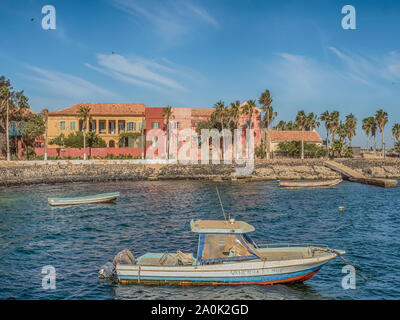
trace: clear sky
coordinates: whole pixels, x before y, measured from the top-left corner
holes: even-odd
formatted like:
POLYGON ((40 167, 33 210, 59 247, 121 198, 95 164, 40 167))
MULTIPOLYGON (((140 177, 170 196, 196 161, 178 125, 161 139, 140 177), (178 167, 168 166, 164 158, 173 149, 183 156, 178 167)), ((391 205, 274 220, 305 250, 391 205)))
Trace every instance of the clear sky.
MULTIPOLYGON (((0 5, 0 73, 10 79, 15 89, 24 89, 33 110, 37 113, 44 108, 56 110, 81 102, 112 102, 143 103, 149 106, 210 107, 219 100, 229 103, 235 100, 257 99, 265 89, 269 89, 273 97, 273 107, 279 113, 275 122, 293 120, 298 110, 320 113, 327 109, 340 111, 342 120, 351 111, 358 119, 358 132, 353 144, 365 146, 365 136, 361 131, 361 120, 382 107, 389 115, 389 122, 385 131, 386 144, 391 148, 394 140, 391 134, 391 126, 400 120, 400 1, 279 0, 274 1, 224 0, 166 0, 162 1, 110 0, 61 1, 57 0, 1 0, 0 5), (341 25, 343 5, 352 4, 356 10, 356 30, 344 30, 341 25), (42 29, 42 6, 52 4, 56 10, 56 30, 42 29)), ((318 130, 324 139, 325 131, 322 124, 318 130)))

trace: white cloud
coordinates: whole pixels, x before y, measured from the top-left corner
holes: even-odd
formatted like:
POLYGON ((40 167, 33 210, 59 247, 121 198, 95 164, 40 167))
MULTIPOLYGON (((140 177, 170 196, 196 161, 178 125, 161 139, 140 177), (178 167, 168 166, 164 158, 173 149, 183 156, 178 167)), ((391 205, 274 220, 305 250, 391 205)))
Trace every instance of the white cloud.
POLYGON ((96 85, 84 79, 68 74, 44 69, 29 65, 25 66, 30 70, 35 72, 38 76, 24 75, 28 78, 41 85, 41 89, 45 89, 46 93, 51 95, 54 94, 79 100, 83 99, 103 97, 116 97, 116 95, 109 91, 96 85))
POLYGON ((98 54, 97 56, 99 67, 88 64, 84 64, 88 67, 94 70, 107 75, 124 82, 132 84, 151 88, 161 90, 169 89, 185 91, 186 89, 176 80, 171 76, 178 77, 186 77, 186 74, 175 66, 173 68, 171 63, 169 66, 150 60, 138 57, 127 58, 118 54, 104 55, 106 54, 98 54))
POLYGON ((196 22, 218 28, 219 24, 215 18, 204 8, 188 0, 167 0, 159 2, 152 1, 128 0, 109 0, 112 5, 122 11, 130 15, 134 20, 138 26, 143 23, 150 23, 153 27, 155 32, 165 41, 175 41, 189 32, 189 30, 195 26, 196 22))

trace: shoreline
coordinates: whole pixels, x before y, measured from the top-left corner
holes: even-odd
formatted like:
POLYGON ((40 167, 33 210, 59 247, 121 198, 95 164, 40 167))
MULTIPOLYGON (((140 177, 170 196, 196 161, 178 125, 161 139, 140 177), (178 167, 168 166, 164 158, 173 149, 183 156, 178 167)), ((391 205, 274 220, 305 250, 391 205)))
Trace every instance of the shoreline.
MULTIPOLYGON (((75 182, 99 182, 129 180, 135 181, 178 180, 233 181, 300 180, 319 180, 341 178, 340 174, 324 166, 325 159, 276 159, 272 160, 255 160, 253 173, 248 176, 236 177, 234 174, 237 164, 196 164, 184 165, 177 163, 168 163, 168 161, 118 160, 62 160, 36 161, 14 161, 10 162, 0 161, 0 186, 47 184, 75 182)), ((370 178, 381 178, 400 179, 400 159, 356 159, 334 159, 370 178)))

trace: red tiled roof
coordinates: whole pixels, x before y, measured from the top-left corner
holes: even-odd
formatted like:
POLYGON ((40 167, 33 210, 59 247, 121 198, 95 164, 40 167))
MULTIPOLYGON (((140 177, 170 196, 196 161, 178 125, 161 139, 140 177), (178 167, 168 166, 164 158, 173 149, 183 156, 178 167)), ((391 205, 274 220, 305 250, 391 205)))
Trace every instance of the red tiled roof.
POLYGON ((89 106, 91 110, 90 113, 92 115, 144 115, 146 106, 143 104, 116 103, 115 103, 79 103, 73 106, 59 111, 49 112, 49 115, 76 115, 80 106, 89 106))
POLYGON ((300 141, 302 140, 302 136, 304 137, 304 141, 309 142, 316 142, 320 143, 322 142, 321 138, 318 133, 319 132, 313 131, 298 131, 292 130, 294 131, 272 130, 268 130, 268 134, 272 142, 273 141, 300 141))

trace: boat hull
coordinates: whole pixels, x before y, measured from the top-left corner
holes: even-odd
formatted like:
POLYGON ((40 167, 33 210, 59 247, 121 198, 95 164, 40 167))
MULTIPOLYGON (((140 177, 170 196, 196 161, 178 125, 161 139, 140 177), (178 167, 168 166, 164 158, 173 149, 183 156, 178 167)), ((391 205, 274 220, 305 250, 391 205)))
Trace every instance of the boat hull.
POLYGON ((270 285, 284 283, 293 283, 306 281, 316 274, 324 264, 337 255, 328 255, 327 257, 310 259, 303 259, 288 261, 265 261, 243 262, 214 265, 186 266, 175 267, 126 265, 117 265, 117 271, 118 281, 122 284, 139 284, 160 285, 164 284, 181 285, 270 285))
POLYGON ((119 192, 114 192, 116 193, 111 193, 95 195, 82 197, 68 198, 49 198, 48 201, 49 205, 54 206, 58 206, 75 205, 84 204, 101 203, 114 202, 119 196, 119 192))
POLYGON ((343 180, 339 179, 334 179, 336 180, 318 181, 303 182, 293 181, 280 181, 280 186, 285 187, 326 187, 335 185, 341 182, 343 180))

